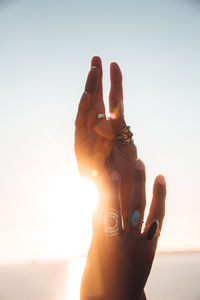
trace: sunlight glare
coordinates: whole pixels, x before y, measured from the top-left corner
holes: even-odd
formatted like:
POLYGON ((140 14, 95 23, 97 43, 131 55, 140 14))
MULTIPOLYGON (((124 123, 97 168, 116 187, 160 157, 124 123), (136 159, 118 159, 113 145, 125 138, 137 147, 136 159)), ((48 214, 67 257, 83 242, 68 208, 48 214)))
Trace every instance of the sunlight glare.
POLYGON ((98 198, 98 192, 93 182, 88 179, 80 177, 80 176, 77 170, 67 168, 62 172, 61 172, 54 177, 49 185, 48 191, 46 195, 46 199, 48 227, 48 239, 49 250, 54 257, 78 256, 87 253, 92 233, 92 214, 97 204, 98 198))
POLYGON ((86 260, 85 258, 76 258, 71 261, 69 275, 69 280, 67 286, 67 295, 66 300, 79 300, 80 298, 80 289, 81 279, 83 272, 86 260))

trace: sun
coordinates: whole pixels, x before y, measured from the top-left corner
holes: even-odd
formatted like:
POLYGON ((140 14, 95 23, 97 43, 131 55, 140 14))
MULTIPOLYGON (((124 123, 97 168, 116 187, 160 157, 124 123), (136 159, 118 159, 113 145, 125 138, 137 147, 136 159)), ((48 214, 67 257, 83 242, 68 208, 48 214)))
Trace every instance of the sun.
POLYGON ((87 253, 91 238, 92 232, 92 215, 98 201, 98 192, 93 182, 88 179, 80 177, 78 170, 75 168, 66 168, 55 175, 51 182, 49 183, 48 190, 46 194, 46 206, 47 218, 48 236, 47 238, 50 252, 52 257, 64 257, 79 256, 87 253))

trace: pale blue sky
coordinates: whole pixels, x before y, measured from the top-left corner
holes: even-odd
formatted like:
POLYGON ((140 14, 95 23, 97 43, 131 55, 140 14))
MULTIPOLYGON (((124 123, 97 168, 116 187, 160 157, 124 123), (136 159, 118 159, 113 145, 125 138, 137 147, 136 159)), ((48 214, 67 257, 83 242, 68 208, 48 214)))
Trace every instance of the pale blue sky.
MULTIPOLYGON (((73 170, 77 172, 73 149, 73 140, 74 120, 79 99, 82 92, 92 55, 102 56, 104 70, 105 101, 109 92, 109 63, 117 60, 122 70, 124 81, 124 98, 127 121, 132 127, 140 158, 145 162, 147 171, 147 189, 149 201, 154 177, 160 172, 166 176, 168 187, 166 218, 160 242, 160 250, 181 249, 200 249, 200 220, 199 216, 200 208, 199 176, 200 164, 200 120, 199 116, 200 108, 200 4, 196 1, 171 0, 165 1, 83 1, 9 0, 0 2, 0 132, 1 139, 0 172, 0 242, 3 246, 0 256, 0 260, 44 257, 46 253, 50 256, 58 255, 59 249, 52 252, 46 238, 49 218, 55 219, 52 213, 50 217, 46 213, 48 205, 45 200, 48 189, 57 174, 68 174, 73 170)), ((72 184, 68 182, 59 187, 67 192, 67 187, 72 184)), ((53 203, 63 209, 59 199, 55 199, 53 203)))

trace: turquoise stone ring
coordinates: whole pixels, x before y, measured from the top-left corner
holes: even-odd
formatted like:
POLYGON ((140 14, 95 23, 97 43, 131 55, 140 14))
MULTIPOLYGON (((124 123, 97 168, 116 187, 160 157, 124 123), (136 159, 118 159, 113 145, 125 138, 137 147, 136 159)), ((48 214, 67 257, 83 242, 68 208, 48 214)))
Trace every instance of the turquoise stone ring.
POLYGON ((139 225, 140 217, 140 212, 137 210, 135 210, 132 215, 131 218, 131 223, 132 227, 135 227, 133 228, 137 227, 138 223, 139 225))
POLYGON ((135 210, 130 217, 127 217, 127 223, 131 224, 132 227, 135 228, 140 224, 144 223, 143 222, 140 217, 140 212, 137 210, 135 210))

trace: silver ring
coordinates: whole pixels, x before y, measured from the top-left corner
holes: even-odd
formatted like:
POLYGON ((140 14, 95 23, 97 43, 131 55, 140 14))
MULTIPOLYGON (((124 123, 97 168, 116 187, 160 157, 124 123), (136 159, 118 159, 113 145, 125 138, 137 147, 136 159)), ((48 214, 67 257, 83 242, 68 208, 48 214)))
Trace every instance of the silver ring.
POLYGON ((115 236, 120 234, 122 230, 121 221, 121 216, 120 212, 114 209, 107 209, 105 215, 104 219, 105 233, 108 236, 115 236))
POLYGON ((101 113, 97 115, 97 118, 100 119, 102 118, 106 118, 106 115, 103 113, 101 113))

